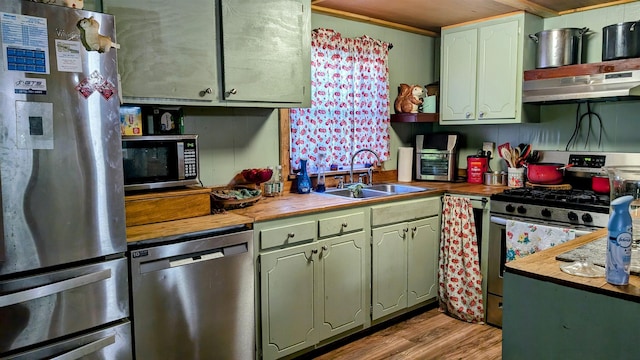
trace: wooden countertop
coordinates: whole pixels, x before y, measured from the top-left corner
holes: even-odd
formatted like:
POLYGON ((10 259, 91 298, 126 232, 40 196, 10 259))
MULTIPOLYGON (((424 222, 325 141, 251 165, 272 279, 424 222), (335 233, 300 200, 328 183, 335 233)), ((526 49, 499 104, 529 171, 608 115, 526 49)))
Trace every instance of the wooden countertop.
POLYGON ((426 182, 408 182, 403 184, 431 189, 423 192, 404 194, 374 198, 354 199, 315 193, 306 194, 288 193, 280 197, 263 198, 254 205, 243 209, 233 210, 234 213, 250 217, 256 222, 272 220, 285 217, 301 215, 331 210, 337 210, 347 208, 399 200, 415 199, 423 197, 436 196, 447 192, 464 195, 487 196, 504 191, 507 186, 490 186, 462 183, 426 182))
POLYGON ((566 264, 566 262, 554 259, 557 255, 561 254, 608 235, 606 227, 590 234, 582 236, 578 238, 537 253, 512 261, 506 264, 506 271, 512 273, 555 283, 579 289, 616 297, 636 302, 640 302, 640 276, 631 275, 629 284, 624 286, 617 286, 607 283, 604 278, 589 278, 576 276, 565 273, 560 269, 561 264, 566 264))
POLYGON ((126 228, 127 243, 135 243, 150 239, 161 240, 170 240, 175 239, 186 234, 194 234, 233 226, 242 225, 250 226, 253 222, 252 218, 230 212, 224 213, 163 222, 142 225, 130 226, 126 228))
POLYGON ((354 199, 315 193, 305 194, 287 193, 279 197, 264 197, 253 205, 242 209, 231 210, 222 213, 185 219, 143 225, 129 226, 126 230, 128 243, 135 243, 147 240, 169 240, 185 234, 195 233, 227 227, 277 219, 286 217, 374 204, 398 200, 402 200, 439 195, 447 192, 464 195, 481 196, 487 196, 504 191, 507 186, 491 186, 463 183, 413 181, 404 184, 431 189, 424 192, 403 194, 378 198, 354 199))

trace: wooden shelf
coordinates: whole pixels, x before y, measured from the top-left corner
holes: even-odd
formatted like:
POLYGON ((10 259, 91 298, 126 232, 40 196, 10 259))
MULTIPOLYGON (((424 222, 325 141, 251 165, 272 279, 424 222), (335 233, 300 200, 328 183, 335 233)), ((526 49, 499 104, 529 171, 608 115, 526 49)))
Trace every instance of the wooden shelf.
POLYGON ((391 114, 391 122, 439 122, 439 113, 401 113, 399 114, 391 114))
POLYGON ((584 64, 568 65, 555 68, 528 70, 524 72, 524 80, 533 80, 554 78, 572 76, 588 75, 640 69, 640 58, 635 58, 631 59, 626 59, 584 64))

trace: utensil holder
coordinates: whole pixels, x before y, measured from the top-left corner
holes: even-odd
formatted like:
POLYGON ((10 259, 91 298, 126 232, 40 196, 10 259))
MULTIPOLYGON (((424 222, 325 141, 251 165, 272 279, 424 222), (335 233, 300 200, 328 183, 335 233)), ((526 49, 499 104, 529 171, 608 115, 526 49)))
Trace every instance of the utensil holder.
POLYGON ((509 167, 508 170, 508 179, 507 183, 508 187, 516 188, 523 187, 524 185, 524 168, 517 168, 509 167))

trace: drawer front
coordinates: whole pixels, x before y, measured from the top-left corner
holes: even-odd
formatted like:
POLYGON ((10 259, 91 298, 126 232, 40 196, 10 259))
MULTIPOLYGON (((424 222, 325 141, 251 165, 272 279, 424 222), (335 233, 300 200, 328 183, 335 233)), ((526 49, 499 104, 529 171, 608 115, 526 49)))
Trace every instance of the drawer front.
POLYGON ((289 245, 304 242, 312 241, 315 239, 316 229, 316 221, 308 221, 289 225, 265 229, 260 232, 260 248, 264 249, 289 245))
POLYGON ((395 203, 385 205, 373 206, 371 209, 372 226, 382 226, 396 223, 434 216, 437 216, 440 211, 441 205, 440 197, 432 197, 434 198, 421 199, 395 203))
POLYGON ((6 352, 63 337, 127 318, 129 314, 128 260, 122 257, 112 260, 38 274, 0 282, 0 319, 20 326, 8 326, 2 329, 2 339, 12 339, 6 342, 0 341, 0 353, 6 352), (51 326, 46 324, 56 324, 51 326))
POLYGON ((323 238, 324 237, 340 235, 364 229, 365 216, 363 212, 357 212, 359 213, 348 214, 329 218, 319 219, 319 237, 323 238))

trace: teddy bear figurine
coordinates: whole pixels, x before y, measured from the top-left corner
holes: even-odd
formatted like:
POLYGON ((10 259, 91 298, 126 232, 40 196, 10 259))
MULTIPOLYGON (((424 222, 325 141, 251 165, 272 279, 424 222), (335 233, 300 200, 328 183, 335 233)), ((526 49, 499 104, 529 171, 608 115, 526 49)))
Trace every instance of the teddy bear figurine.
POLYGON ((101 53, 107 53, 112 47, 117 49, 121 48, 119 44, 113 42, 110 37, 99 34, 100 23, 92 17, 88 18, 83 18, 78 22, 78 26, 82 31, 82 40, 86 49, 90 51, 97 51, 101 53))
POLYGON ((394 103, 395 113, 417 113, 419 106, 423 103, 423 99, 425 95, 424 88, 419 85, 400 84, 399 89, 399 94, 394 103))

